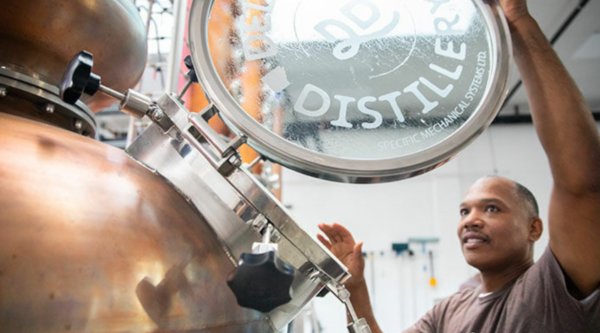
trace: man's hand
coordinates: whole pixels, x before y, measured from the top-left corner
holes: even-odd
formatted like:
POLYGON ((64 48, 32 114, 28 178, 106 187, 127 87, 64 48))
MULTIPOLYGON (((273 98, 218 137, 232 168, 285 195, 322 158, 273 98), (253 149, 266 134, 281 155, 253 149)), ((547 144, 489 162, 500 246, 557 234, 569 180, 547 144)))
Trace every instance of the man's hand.
POLYGON ((351 295, 350 299, 358 317, 366 319, 373 333, 382 333, 382 332, 374 316, 371 306, 367 286, 364 277, 364 272, 365 262, 362 253, 362 242, 356 243, 350 232, 346 228, 341 225, 335 223, 331 225, 325 224, 320 224, 319 229, 328 237, 318 234, 317 237, 348 269, 352 276, 345 284, 346 288, 350 291, 351 295))
POLYGON ((365 262, 362 253, 362 242, 356 243, 350 232, 340 224, 335 223, 331 225, 325 224, 319 224, 319 228, 327 237, 320 234, 316 236, 348 269, 352 276, 345 284, 348 289, 352 289, 365 282, 364 277, 364 270, 365 262))
POLYGON ((501 6, 509 24, 513 24, 523 17, 529 16, 529 13, 527 5, 527 0, 499 0, 500 6, 501 6))

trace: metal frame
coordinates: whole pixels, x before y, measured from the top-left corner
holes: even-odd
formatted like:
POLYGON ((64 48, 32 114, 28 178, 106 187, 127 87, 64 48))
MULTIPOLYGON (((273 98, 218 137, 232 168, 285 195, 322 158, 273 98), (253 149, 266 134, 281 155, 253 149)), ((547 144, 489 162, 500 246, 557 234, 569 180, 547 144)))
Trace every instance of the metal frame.
POLYGON ((235 265, 243 252, 251 252, 253 243, 263 239, 256 229, 261 219, 271 224, 279 236, 270 239, 277 242, 280 258, 294 267, 298 272, 292 285, 293 297, 291 302, 275 309, 267 314, 270 324, 277 330, 283 329, 294 316, 325 286, 343 290, 342 284, 349 276, 347 269, 338 259, 300 227, 287 212, 284 206, 245 168, 234 165, 224 169, 219 167, 232 159, 226 152, 233 150, 219 143, 220 151, 211 143, 217 140, 210 131, 204 131, 205 124, 198 126, 200 122, 205 121, 201 114, 190 114, 180 103, 176 94, 162 96, 157 104, 172 125, 167 127, 155 122, 142 133, 126 151, 129 156, 168 181, 205 219, 218 236, 224 250, 235 265))
POLYGON ((497 51, 493 58, 495 70, 486 87, 487 95, 479 108, 493 112, 477 112, 458 131, 438 144, 418 153, 393 159, 375 160, 348 159, 328 156, 314 152, 296 145, 281 138, 264 128, 244 111, 229 93, 221 81, 213 65, 208 44, 208 19, 214 0, 195 0, 191 8, 189 29, 190 47, 199 78, 204 90, 212 100, 226 124, 236 133, 247 136, 247 143, 267 158, 297 171, 317 177, 343 182, 360 183, 371 183, 403 179, 427 172, 443 164, 477 138, 490 124, 499 110, 506 95, 512 50, 507 24, 498 4, 494 2, 473 1, 480 9, 483 14, 492 35, 492 49, 497 51), (499 87, 491 91, 492 82, 499 82, 499 87))

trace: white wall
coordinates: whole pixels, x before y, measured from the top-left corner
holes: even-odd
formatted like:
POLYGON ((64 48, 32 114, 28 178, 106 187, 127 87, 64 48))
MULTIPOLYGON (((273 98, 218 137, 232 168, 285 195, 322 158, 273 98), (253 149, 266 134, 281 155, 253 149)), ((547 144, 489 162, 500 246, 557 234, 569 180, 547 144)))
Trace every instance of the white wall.
MULTIPOLYGON (((384 332, 399 332, 411 325, 440 299, 457 291, 460 284, 477 272, 464 262, 456 235, 459 213, 458 207, 467 189, 476 179, 489 174, 497 174, 516 180, 530 189, 537 197, 540 207, 542 220, 546 221, 552 181, 547 161, 532 125, 498 125, 490 128, 474 143, 448 164, 428 174, 404 181, 386 184, 364 185, 339 184, 315 179, 287 170, 283 174, 283 202, 291 207, 291 212, 307 231, 313 235, 318 233, 318 223, 340 223, 352 230, 356 240, 365 242, 364 248, 365 252, 374 252, 373 259, 367 258, 366 275, 370 290, 374 292, 372 300, 376 316, 384 332), (434 254, 434 268, 438 284, 435 288, 429 285, 429 261, 420 244, 410 244, 416 256, 409 259, 406 254, 398 257, 391 250, 392 242, 404 242, 413 237, 439 237, 439 243, 428 245, 426 251, 432 250, 434 254)), ((316 312, 324 333, 338 333, 347 332, 344 308, 332 295, 316 301, 316 312)), ((536 259, 541 255, 548 242, 547 223, 544 234, 536 246, 536 259)))

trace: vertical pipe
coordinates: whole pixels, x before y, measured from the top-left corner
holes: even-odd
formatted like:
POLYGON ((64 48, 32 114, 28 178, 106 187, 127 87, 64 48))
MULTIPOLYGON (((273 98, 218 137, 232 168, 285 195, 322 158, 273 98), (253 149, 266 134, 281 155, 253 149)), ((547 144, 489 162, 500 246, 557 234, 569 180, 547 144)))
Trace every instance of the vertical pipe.
MULTIPOLYGON (((149 36, 149 32, 152 16, 152 12, 155 1, 156 0, 149 0, 148 13, 146 23, 146 36, 147 40, 149 36)), ((158 37, 157 35, 156 37, 158 37)))
POLYGON ((416 322, 418 320, 417 315, 417 297, 416 293, 417 285, 416 279, 417 281, 416 273, 417 271, 416 267, 418 264, 414 255, 413 255, 411 259, 411 266, 410 264, 411 269, 412 281, 411 280, 412 300, 412 318, 413 318, 412 322, 416 322))
POLYGON ((187 15, 187 8, 188 0, 174 0, 173 5, 173 12, 174 22, 172 43, 168 61, 167 76, 168 79, 166 83, 165 89, 167 93, 173 92, 177 92, 179 79, 183 45, 185 32, 185 26, 187 15))
POLYGON ((404 252, 399 253, 396 257, 400 259, 400 265, 394 265, 400 268, 399 279, 399 299, 400 305, 399 324, 400 330, 402 331, 404 330, 403 323, 404 325, 404 320, 406 309, 404 300, 406 296, 404 293, 404 287, 405 281, 404 276, 405 272, 404 268, 405 268, 404 252))
POLYGON ((376 310, 376 303, 377 305, 376 298, 377 300, 376 291, 375 283, 376 285, 375 276, 376 278, 375 269, 375 256, 374 252, 370 252, 369 257, 371 264, 370 270, 371 280, 371 290, 373 311, 375 312, 376 310))

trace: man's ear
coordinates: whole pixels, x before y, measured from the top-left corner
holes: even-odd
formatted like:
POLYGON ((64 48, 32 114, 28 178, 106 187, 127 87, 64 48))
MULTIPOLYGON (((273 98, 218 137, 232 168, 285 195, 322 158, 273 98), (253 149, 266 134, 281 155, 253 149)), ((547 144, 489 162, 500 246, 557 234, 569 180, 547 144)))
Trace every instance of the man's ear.
POLYGON ((529 240, 533 243, 534 243, 538 240, 539 240, 543 232, 543 224, 542 220, 538 217, 535 217, 530 219, 529 232, 529 240))

